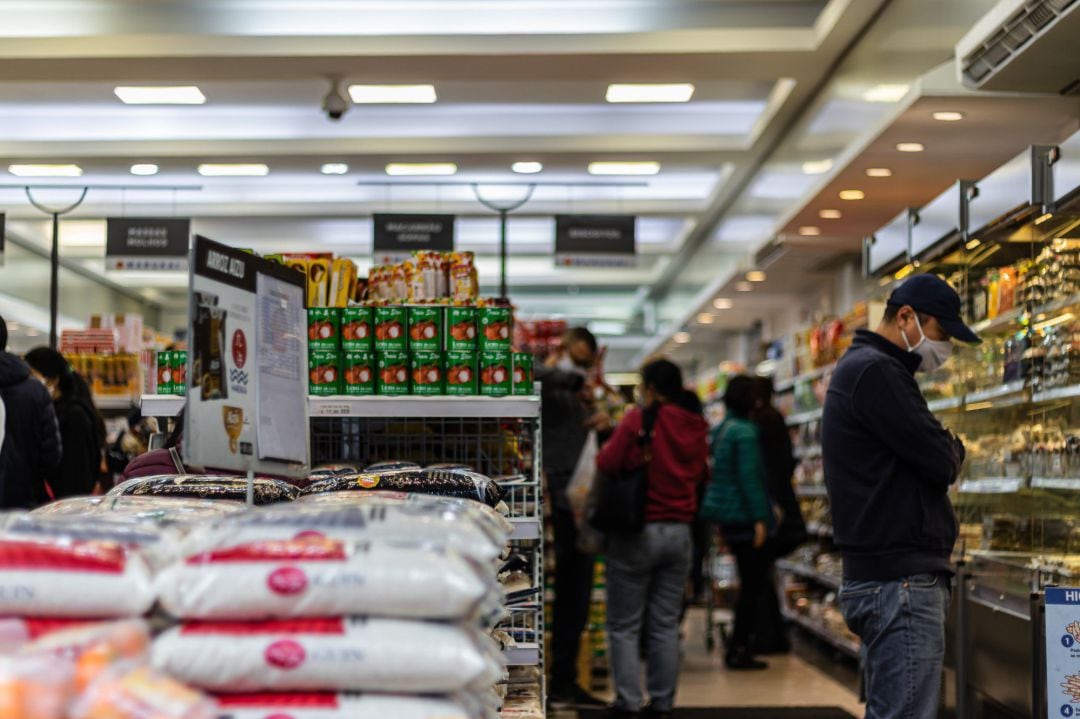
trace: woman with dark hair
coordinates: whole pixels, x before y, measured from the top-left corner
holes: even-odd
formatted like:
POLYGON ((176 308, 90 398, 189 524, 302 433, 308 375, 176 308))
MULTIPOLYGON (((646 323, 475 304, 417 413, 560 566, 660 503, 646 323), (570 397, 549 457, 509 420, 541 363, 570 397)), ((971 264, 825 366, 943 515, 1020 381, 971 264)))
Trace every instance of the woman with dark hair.
POLYGON ((641 533, 609 536, 606 550, 608 606, 607 619, 616 697, 609 717, 637 717, 644 702, 641 679, 641 637, 644 626, 647 688, 650 700, 642 716, 665 717, 672 713, 679 666, 679 624, 692 553, 691 526, 697 511, 697 486, 707 477, 707 427, 698 398, 685 389, 680 368, 663 359, 650 362, 642 369, 642 406, 629 410, 597 457, 597 470, 612 475, 647 462, 646 528, 641 533), (648 422, 653 426, 651 443, 642 447, 642 430, 648 422))
POLYGON ((55 499, 92 493, 101 476, 102 453, 106 434, 104 422, 94 405, 90 389, 81 376, 74 372, 65 357, 55 350, 40 346, 27 353, 25 359, 35 377, 44 383, 53 398, 55 411, 60 431, 62 455, 61 464, 48 474, 48 484, 55 499))
POLYGON ((168 437, 163 448, 152 450, 131 460, 123 471, 124 480, 144 477, 162 475, 177 475, 186 473, 187 469, 182 462, 182 445, 185 409, 181 409, 173 420, 173 428, 168 437))
POLYGON ((745 375, 730 379, 723 398, 726 408, 726 416, 723 422, 713 430, 711 441, 713 462, 713 477, 705 495, 702 511, 703 518, 720 525, 725 541, 736 560, 740 581, 740 590, 735 609, 734 628, 725 659, 726 667, 734 670, 765 669, 768 665, 755 659, 751 651, 750 643, 759 604, 768 588, 769 559, 765 548, 770 528, 776 523, 767 491, 758 429, 750 418, 756 399, 754 381, 745 375))

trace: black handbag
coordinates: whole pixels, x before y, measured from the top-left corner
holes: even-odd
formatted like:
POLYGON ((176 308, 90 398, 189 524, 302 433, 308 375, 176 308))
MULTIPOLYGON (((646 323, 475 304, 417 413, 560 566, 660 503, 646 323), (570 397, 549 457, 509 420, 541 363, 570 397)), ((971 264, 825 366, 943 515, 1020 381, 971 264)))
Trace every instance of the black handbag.
POLYGON ((635 534, 644 530, 648 487, 648 470, 651 459, 651 447, 653 430, 660 405, 654 404, 644 410, 642 424, 636 443, 642 449, 643 461, 635 467, 621 470, 613 476, 598 472, 594 484, 594 489, 587 512, 588 523, 595 529, 607 534, 635 534))

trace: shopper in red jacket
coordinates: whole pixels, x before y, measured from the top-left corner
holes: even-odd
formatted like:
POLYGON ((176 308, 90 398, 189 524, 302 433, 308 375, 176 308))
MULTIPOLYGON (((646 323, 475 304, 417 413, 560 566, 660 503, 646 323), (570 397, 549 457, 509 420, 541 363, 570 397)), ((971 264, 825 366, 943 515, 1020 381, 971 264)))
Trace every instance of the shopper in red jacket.
MULTIPOLYGON (((644 701, 641 683, 640 637, 645 632, 647 690, 650 699, 641 716, 666 718, 672 711, 679 666, 679 622, 692 556, 691 524, 697 514, 697 488, 707 475, 707 426, 698 397, 684 388, 681 370, 668 360, 655 360, 642 369, 642 404, 656 410, 649 464, 645 530, 638 534, 609 536, 607 547, 608 630, 616 698, 609 717, 637 717, 644 701)), ((637 440, 643 424, 643 409, 635 408, 629 411, 597 457, 597 470, 610 474, 640 465, 644 456, 637 440)))

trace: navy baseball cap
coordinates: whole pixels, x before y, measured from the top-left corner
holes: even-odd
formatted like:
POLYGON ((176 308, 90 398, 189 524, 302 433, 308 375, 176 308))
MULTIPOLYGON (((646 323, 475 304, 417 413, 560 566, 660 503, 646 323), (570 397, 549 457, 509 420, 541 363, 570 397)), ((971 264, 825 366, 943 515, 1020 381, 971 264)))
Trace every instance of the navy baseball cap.
POLYGON ((976 344, 981 343, 980 339, 970 328, 965 325, 960 316, 961 300, 956 291, 943 280, 933 274, 921 274, 907 278, 889 297, 888 304, 899 307, 909 306, 918 312, 934 317, 951 338, 967 343, 976 344))

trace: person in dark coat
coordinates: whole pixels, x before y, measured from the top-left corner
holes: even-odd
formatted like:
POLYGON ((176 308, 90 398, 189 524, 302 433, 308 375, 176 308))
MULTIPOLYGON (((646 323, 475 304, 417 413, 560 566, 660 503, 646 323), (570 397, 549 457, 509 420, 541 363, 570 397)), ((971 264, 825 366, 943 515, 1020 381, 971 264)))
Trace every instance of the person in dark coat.
POLYGON ((60 464, 48 474, 48 483, 54 499, 91 494, 100 480, 105 434, 104 422, 93 403, 90 390, 83 379, 74 371, 64 356, 55 350, 40 346, 27 353, 26 360, 35 376, 43 382, 52 396, 57 421, 59 425, 63 452, 60 464))
POLYGON ((30 509, 47 502, 46 477, 61 462, 61 442, 52 401, 46 388, 31 376, 29 368, 21 359, 6 351, 8 335, 6 322, 0 317, 0 398, 5 406, 6 417, 4 438, 0 453, 0 509, 30 509))

